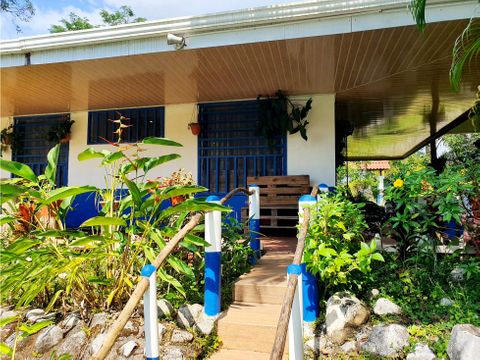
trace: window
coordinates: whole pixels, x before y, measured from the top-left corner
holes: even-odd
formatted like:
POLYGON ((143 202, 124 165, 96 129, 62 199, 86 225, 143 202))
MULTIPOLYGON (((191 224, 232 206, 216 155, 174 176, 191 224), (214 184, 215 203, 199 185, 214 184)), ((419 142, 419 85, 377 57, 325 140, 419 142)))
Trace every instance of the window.
MULTIPOLYGON (((56 115, 14 117, 14 130, 18 137, 18 145, 12 155, 13 160, 29 165, 37 176, 44 173, 47 163, 47 155, 50 149, 54 147, 55 143, 48 141, 47 134, 51 126, 55 125, 66 120, 70 114, 58 114, 56 115)), ((57 171, 57 186, 66 186, 68 181, 68 157, 69 143, 61 145, 57 171)), ((72 130, 75 131, 75 123, 72 130)))
POLYGON ((199 121, 201 125, 201 132, 199 138, 199 158, 198 183, 215 193, 225 193, 237 187, 246 187, 248 176, 265 176, 286 175, 286 136, 281 136, 274 140, 269 146, 266 138, 258 135, 258 101, 242 101, 225 103, 203 104, 199 105, 199 121))
POLYGON ((164 137, 164 107, 157 107, 153 108, 121 109, 95 111, 89 112, 88 125, 88 135, 87 144, 100 144, 104 143, 103 138, 113 142, 118 141, 114 132, 118 126, 110 120, 114 120, 119 118, 120 114, 130 119, 126 124, 131 126, 126 129, 122 136, 123 142, 136 142, 141 140, 146 137, 152 136, 159 137, 164 137))

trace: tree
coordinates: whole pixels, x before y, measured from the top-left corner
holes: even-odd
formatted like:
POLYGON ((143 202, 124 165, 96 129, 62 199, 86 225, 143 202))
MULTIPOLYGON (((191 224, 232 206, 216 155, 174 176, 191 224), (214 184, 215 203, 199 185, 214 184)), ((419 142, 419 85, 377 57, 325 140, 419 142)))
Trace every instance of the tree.
POLYGON ((131 23, 142 22, 146 21, 146 18, 141 17, 133 18, 136 16, 130 6, 122 5, 119 10, 111 13, 104 9, 99 12, 105 25, 113 26, 123 24, 131 23))
MULTIPOLYGON (((470 22, 459 37, 455 40, 453 51, 453 57, 449 75, 451 86, 454 91, 458 91, 460 86, 462 76, 465 65, 477 57, 480 52, 480 18, 471 18, 470 22)), ((425 11, 427 0, 411 0, 409 8, 417 24, 418 29, 423 32, 426 26, 425 11)))
POLYGON ((52 25, 49 30, 50 33, 56 33, 89 29, 94 27, 89 21, 86 17, 81 17, 71 11, 69 15, 69 20, 61 19, 60 22, 64 25, 52 25))
POLYGON ((13 17, 13 21, 15 25, 18 32, 22 31, 17 23, 16 25, 16 20, 25 21, 29 21, 35 13, 35 9, 31 1, 32 0, 0 0, 0 12, 9 14, 13 17))
POLYGON ((102 25, 93 25, 88 18, 80 16, 72 12, 69 15, 69 19, 61 19, 60 22, 63 25, 53 25, 49 28, 50 33, 56 33, 89 29, 102 26, 112 26, 122 24, 141 22, 145 21, 146 19, 142 17, 135 17, 135 13, 129 6, 123 5, 117 10, 111 13, 103 8, 100 12, 100 16, 102 17, 102 25))

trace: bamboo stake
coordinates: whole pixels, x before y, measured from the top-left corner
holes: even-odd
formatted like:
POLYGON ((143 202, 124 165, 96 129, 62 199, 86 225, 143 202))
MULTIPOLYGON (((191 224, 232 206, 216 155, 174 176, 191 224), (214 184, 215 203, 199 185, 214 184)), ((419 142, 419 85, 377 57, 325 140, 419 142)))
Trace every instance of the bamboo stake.
MULTIPOLYGON (((288 329, 288 326, 296 288, 298 285, 298 275, 294 274, 290 274, 285 295, 282 304, 279 320, 277 324, 275 339, 270 358, 270 360, 281 360, 283 356, 288 329)), ((304 208, 304 218, 302 226, 297 237, 298 239, 297 246, 292 264, 300 265, 302 258, 305 244, 305 240, 307 233, 311 214, 309 208, 304 208)), ((316 196, 318 192, 318 187, 315 186, 311 193, 312 196, 316 196)))
MULTIPOLYGON (((127 303, 117 318, 111 326, 103 344, 99 351, 90 358, 90 360, 103 360, 109 353, 116 340, 137 306, 147 289, 149 282, 148 278, 141 278, 127 303)), ((157 269, 162 265, 173 250, 183 239, 186 235, 198 225, 205 214, 199 213, 192 217, 188 223, 169 241, 165 247, 156 258, 153 264, 157 269)), ((233 190, 221 199, 220 203, 223 204, 240 191, 250 195, 249 191, 243 188, 238 188, 233 190)))

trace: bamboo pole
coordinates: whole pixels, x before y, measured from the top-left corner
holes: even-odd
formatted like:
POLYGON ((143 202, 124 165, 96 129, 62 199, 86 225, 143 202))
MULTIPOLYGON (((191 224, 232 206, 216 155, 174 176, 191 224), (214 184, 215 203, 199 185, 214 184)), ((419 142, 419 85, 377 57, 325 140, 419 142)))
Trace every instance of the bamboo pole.
MULTIPOLYGON (((270 360, 281 360, 283 356, 288 329, 288 326, 296 288, 298 285, 298 274, 290 274, 286 290, 282 304, 278 323, 277 324, 275 339, 270 358, 270 360)), ((302 258, 305 244, 305 240, 307 233, 311 214, 309 208, 305 208, 304 213, 304 220, 298 235, 298 240, 294 258, 292 263, 296 265, 300 265, 302 258)), ((311 193, 312 196, 316 196, 318 192, 318 187, 315 186, 311 193)))
MULTIPOLYGON (((99 351, 90 358, 90 360, 103 360, 109 353, 116 340, 146 291, 149 283, 148 278, 141 278, 127 303, 117 318, 111 326, 103 344, 99 351)), ((170 254, 189 232, 195 228, 200 222, 205 214, 199 213, 194 215, 186 225, 169 241, 165 247, 156 258, 153 264, 157 269, 162 265, 170 254)), ((242 192, 250 195, 251 193, 246 189, 242 188, 238 188, 233 190, 221 199, 220 203, 223 204, 236 194, 242 192)))

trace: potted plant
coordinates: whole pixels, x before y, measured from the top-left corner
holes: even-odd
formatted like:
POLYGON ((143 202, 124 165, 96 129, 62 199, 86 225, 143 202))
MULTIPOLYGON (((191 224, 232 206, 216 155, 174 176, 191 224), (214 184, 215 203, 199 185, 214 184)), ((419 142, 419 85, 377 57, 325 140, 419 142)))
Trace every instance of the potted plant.
POLYGON ((312 98, 308 99, 304 106, 293 102, 282 90, 278 90, 274 96, 264 96, 260 95, 256 98, 259 103, 259 126, 258 131, 268 139, 269 144, 273 144, 273 140, 278 136, 286 135, 287 131, 290 135, 298 132, 305 141, 308 139, 307 134, 307 128, 308 122, 306 118, 311 108, 312 98))
POLYGON ((199 135, 201 131, 201 127, 199 123, 197 122, 192 122, 188 124, 188 128, 191 130, 193 135, 199 135))
POLYGON ((4 151, 9 145, 11 149, 13 151, 14 151, 18 144, 18 137, 16 133, 14 132, 14 128, 12 124, 7 127, 1 130, 0 133, 1 150, 4 151))
MULTIPOLYGON (((173 172, 169 177, 164 177, 160 179, 159 183, 159 187, 167 187, 179 185, 194 185, 193 177, 191 173, 186 171, 186 170, 182 168, 177 171, 173 172)), ((175 196, 171 198, 172 207, 186 200, 188 198, 184 195, 178 195, 180 196, 175 196)))
POLYGON ((64 144, 70 141, 71 135, 71 127, 75 121, 67 117, 64 121, 57 124, 51 126, 47 134, 48 141, 57 143, 64 144))

